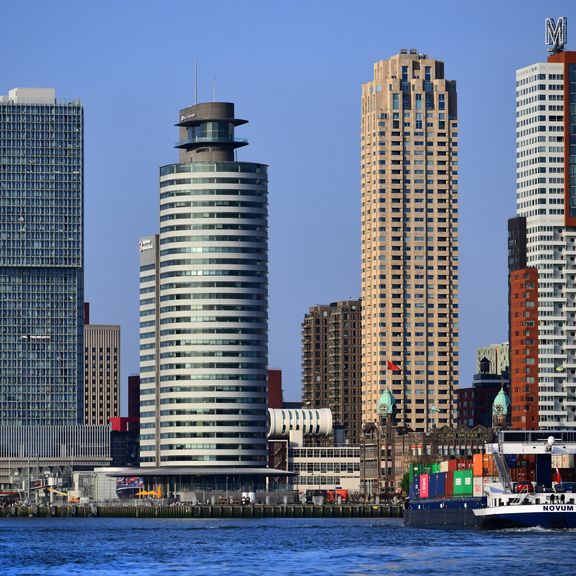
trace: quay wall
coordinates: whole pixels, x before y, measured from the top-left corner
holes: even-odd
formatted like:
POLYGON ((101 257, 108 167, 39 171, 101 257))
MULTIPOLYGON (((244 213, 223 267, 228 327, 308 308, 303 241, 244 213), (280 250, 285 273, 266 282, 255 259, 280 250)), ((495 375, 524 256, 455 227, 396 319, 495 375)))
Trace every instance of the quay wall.
POLYGON ((277 518, 323 517, 331 518, 344 517, 382 517, 401 518, 403 514, 403 506, 371 505, 305 505, 299 504, 277 505, 179 505, 172 506, 158 505, 118 505, 106 504, 100 505, 85 505, 18 506, 0 508, 0 517, 125 517, 148 518, 277 518))

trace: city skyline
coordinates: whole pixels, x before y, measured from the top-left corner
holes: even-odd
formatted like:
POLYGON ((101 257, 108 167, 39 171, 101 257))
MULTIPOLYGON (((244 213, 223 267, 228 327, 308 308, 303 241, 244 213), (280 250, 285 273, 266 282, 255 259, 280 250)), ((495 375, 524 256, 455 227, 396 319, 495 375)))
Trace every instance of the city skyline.
MULTIPOLYGON (((303 313, 313 304, 360 297, 360 112, 358 103, 361 84, 369 80, 374 62, 396 55, 401 48, 414 48, 446 63, 446 76, 458 81, 460 137, 461 386, 471 385, 477 347, 507 339, 506 221, 515 208, 514 105, 515 70, 545 59, 544 18, 564 15, 574 22, 574 9, 569 2, 489 4, 466 9, 448 2, 444 17, 420 2, 415 16, 408 16, 397 8, 369 2, 363 11, 336 11, 328 16, 322 6, 305 6, 302 2, 267 13, 261 1, 230 9, 232 18, 219 24, 218 49, 204 47, 215 31, 198 25, 189 36, 174 38, 168 21, 189 5, 176 1, 169 13, 151 4, 139 4, 138 20, 132 22, 133 3, 114 8, 114 19, 104 7, 78 6, 73 15, 31 1, 22 6, 6 5, 0 30, 9 48, 0 94, 18 86, 54 86, 60 98, 81 98, 85 109, 86 137, 86 300, 94 304, 96 323, 122 324, 123 408, 126 412, 126 376, 138 371, 138 238, 154 232, 158 218, 158 166, 172 161, 174 110, 194 101, 194 61, 199 60, 199 101, 211 101, 215 83, 216 100, 235 102, 239 117, 251 118, 251 153, 238 152, 241 161, 259 160, 270 165, 270 366, 283 369, 286 398, 293 399, 300 395, 300 324, 303 313), (241 66, 228 65, 231 49, 241 66), (31 5, 35 7, 35 20, 24 18, 31 5), (247 22, 258 28, 258 34, 250 35, 247 22), (187 57, 171 58, 178 48, 187 57)), ((207 20, 217 11, 199 6, 192 17, 207 20)), ((567 49, 575 46, 569 31, 567 49)))

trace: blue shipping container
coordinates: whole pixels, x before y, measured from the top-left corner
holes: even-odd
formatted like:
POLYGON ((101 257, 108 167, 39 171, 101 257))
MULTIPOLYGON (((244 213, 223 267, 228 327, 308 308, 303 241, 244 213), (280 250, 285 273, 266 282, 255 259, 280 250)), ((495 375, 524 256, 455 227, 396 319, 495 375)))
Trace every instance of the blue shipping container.
POLYGON ((429 498, 442 498, 445 494, 446 472, 437 472, 439 473, 429 474, 429 498))
POLYGON ((429 497, 432 498, 436 498, 437 496, 438 472, 433 474, 430 474, 429 479, 429 497))
POLYGON ((439 497, 444 497, 445 495, 445 489, 446 477, 447 473, 445 472, 439 472, 441 473, 437 473, 437 478, 438 476, 437 483, 436 496, 439 497))
POLYGON ((517 466, 517 455, 515 454, 507 454, 506 456, 505 454, 506 463, 509 468, 516 468, 517 466))
POLYGON ((420 497, 419 482, 419 476, 414 476, 410 482, 409 487, 409 496, 411 499, 420 497))

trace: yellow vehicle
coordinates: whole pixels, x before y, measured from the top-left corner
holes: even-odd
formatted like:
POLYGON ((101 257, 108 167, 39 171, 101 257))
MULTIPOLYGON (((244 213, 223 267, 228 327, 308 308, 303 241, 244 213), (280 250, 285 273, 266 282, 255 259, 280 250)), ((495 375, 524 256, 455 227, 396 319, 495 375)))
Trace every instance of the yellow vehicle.
POLYGON ((157 490, 141 490, 137 492, 136 492, 135 496, 138 497, 149 497, 162 498, 162 490, 160 486, 158 486, 157 490))
POLYGON ((77 503, 81 500, 77 497, 69 495, 69 493, 60 491, 50 487, 48 489, 49 492, 59 495, 64 496, 68 499, 69 504, 70 503, 77 503))

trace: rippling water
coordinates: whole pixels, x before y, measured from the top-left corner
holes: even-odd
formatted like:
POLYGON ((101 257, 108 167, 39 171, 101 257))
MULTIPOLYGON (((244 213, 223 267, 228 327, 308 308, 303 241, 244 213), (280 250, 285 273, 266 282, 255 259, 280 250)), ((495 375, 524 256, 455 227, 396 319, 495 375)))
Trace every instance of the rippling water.
POLYGON ((516 530, 491 532, 405 528, 398 519, 257 519, 221 520, 171 519, 31 518, 27 519, 0 519, 0 575, 93 575, 122 574, 127 575, 259 575, 272 574, 295 575, 369 575, 373 574, 489 576, 571 575, 576 573, 575 531, 516 530))

